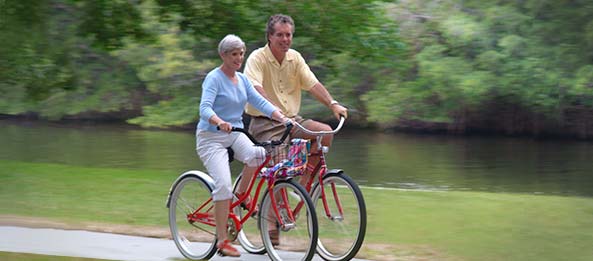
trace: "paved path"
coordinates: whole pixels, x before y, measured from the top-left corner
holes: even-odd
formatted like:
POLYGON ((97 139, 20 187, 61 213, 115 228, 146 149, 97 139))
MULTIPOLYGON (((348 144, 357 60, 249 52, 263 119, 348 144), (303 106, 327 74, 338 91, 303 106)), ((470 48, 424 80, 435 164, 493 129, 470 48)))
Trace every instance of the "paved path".
MULTIPOLYGON (((186 260, 180 253, 172 240, 133 236, 77 230, 66 230, 43 228, 29 228, 9 226, 0 226, 0 251, 8 252, 29 253, 46 255, 79 257, 128 261, 143 261, 186 260)), ((240 260, 268 260, 267 255, 254 255, 246 253, 241 247, 237 247, 242 253, 240 260)), ((239 260, 238 258, 222 257, 217 255, 211 260, 239 260)), ((315 256, 314 260, 322 260, 319 256, 315 256)))

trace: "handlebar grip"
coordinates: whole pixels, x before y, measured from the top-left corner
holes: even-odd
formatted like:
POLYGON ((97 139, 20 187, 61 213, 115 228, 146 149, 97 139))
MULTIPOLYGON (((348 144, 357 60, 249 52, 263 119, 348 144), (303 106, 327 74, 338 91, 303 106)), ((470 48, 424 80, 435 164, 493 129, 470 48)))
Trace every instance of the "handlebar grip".
MULTIPOLYGON (((231 130, 231 132, 240 132, 245 134, 255 145, 260 144, 248 131, 242 128, 234 127, 232 127, 231 130)), ((217 130, 220 130, 220 127, 217 127, 217 130)))
MULTIPOLYGON (((232 126, 231 131, 236 131, 243 132, 241 131, 242 129, 241 128, 233 127, 232 126)), ((215 128, 220 131, 220 127, 218 126, 215 128)))
POLYGON ((279 141, 278 140, 278 144, 279 144, 283 143, 290 133, 290 132, 294 126, 292 122, 290 121, 286 121, 285 123, 286 129, 283 134, 283 135, 279 141))

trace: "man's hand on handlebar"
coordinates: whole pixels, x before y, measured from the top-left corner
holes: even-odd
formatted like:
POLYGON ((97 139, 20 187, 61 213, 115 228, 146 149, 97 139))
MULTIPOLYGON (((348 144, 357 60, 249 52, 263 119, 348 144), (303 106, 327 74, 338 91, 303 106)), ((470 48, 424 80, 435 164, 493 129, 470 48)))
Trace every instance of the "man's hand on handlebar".
POLYGON ((347 112, 348 112, 347 108, 343 106, 340 104, 334 104, 330 107, 335 117, 339 120, 342 115, 345 118, 347 118, 347 112))

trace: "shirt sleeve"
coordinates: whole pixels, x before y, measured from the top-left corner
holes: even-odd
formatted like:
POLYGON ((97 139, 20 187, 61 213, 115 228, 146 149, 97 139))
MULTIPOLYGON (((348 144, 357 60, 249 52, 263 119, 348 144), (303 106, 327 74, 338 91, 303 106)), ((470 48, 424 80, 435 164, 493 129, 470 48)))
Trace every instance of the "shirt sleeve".
POLYGON ((308 91, 317 83, 319 82, 318 80, 300 53, 299 53, 297 57, 298 61, 297 70, 297 72, 300 78, 300 82, 302 83, 301 89, 308 91))
POLYGON ((209 120, 215 113, 213 109, 215 99, 217 95, 218 91, 218 87, 216 83, 213 79, 215 77, 206 77, 202 85, 202 92, 200 104, 200 118, 208 122, 209 120))
POLYGON ((255 51, 251 53, 246 62, 244 70, 244 73, 251 82, 253 85, 262 86, 263 86, 263 69, 261 65, 262 64, 259 60, 259 59, 263 59, 257 55, 260 52, 256 51, 255 51))
POLYGON ((264 114, 271 118, 272 113, 278 109, 272 104, 263 97, 255 88, 247 78, 248 77, 243 77, 243 82, 244 80, 246 90, 247 98, 248 103, 264 114))

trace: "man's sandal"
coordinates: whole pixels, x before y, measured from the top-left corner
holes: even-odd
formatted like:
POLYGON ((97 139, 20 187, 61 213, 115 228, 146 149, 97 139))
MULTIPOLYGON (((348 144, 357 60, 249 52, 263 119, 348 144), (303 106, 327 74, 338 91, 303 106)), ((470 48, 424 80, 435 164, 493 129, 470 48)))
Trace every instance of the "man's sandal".
POLYGON ((280 245, 279 230, 277 229, 273 229, 275 230, 270 230, 268 231, 270 239, 271 242, 273 246, 277 246, 280 245))
POLYGON ((277 246, 280 245, 280 237, 279 233, 280 225, 276 220, 274 227, 276 228, 268 231, 268 232, 270 239, 271 242, 273 246, 277 246))

